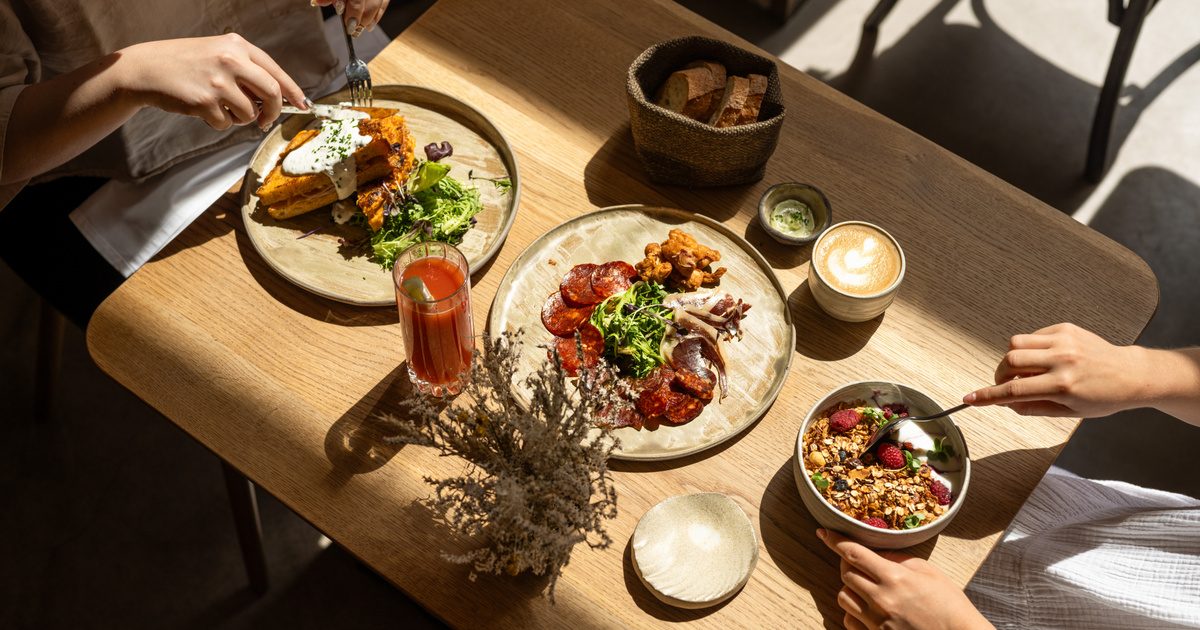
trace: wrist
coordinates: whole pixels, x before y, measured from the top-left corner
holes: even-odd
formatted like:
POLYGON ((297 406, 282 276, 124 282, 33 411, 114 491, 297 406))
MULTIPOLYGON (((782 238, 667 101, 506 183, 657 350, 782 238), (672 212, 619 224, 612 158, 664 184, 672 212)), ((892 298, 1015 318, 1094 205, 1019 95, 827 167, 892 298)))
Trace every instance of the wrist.
POLYGON ((153 105, 152 95, 146 88, 147 82, 143 75, 142 44, 135 44, 119 50, 105 59, 110 64, 112 98, 121 103, 135 112, 145 107, 153 105))

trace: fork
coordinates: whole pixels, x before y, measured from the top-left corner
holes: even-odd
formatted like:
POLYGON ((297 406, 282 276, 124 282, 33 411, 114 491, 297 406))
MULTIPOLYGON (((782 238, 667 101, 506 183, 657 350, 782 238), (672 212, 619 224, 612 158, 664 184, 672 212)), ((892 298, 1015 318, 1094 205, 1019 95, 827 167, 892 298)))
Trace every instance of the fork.
POLYGON ((352 35, 343 28, 345 35, 349 53, 349 62, 345 70, 346 77, 350 92, 352 105, 361 107, 371 106, 373 102, 372 81, 366 63, 357 57, 354 46, 352 35))

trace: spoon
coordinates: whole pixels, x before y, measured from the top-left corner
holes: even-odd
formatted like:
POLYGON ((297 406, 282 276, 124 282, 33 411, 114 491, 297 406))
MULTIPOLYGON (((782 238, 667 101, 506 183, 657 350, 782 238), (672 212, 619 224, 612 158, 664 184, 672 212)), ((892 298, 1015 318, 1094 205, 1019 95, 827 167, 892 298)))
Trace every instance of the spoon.
POLYGON ((932 415, 917 417, 906 416, 902 417, 897 415, 875 430, 863 450, 863 453, 870 452, 874 445, 891 431, 895 427, 901 423, 910 421, 920 423, 944 417, 960 411, 970 406, 969 404, 962 404, 932 415))

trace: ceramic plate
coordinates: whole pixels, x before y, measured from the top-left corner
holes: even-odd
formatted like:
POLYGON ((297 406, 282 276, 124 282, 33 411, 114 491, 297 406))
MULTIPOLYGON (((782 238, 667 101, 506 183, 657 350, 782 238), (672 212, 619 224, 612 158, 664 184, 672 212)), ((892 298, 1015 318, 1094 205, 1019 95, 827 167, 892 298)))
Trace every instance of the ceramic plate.
MULTIPOLYGON (((276 220, 270 217, 253 194, 290 140, 299 130, 316 124, 313 116, 293 115, 271 130, 255 152, 242 187, 242 216, 252 246, 275 271, 299 286, 320 295, 351 304, 378 306, 396 303, 391 273, 362 255, 349 256, 341 252, 339 238, 362 238, 362 228, 332 224, 329 209, 319 209, 292 219, 276 220), (321 231, 302 239, 296 238, 319 227, 321 231)), ((485 117, 470 106, 446 94, 415 86, 383 85, 374 87, 374 107, 395 108, 404 116, 415 141, 417 157, 424 159, 422 147, 432 142, 450 141, 455 152, 443 161, 452 166, 451 175, 478 188, 484 208, 458 248, 464 253, 473 273, 498 252, 514 220, 518 205, 520 184, 515 157, 501 132, 485 117), (479 179, 468 181, 468 172, 479 178, 510 178, 511 191, 503 195, 490 181, 479 179)), ((345 90, 320 100, 325 104, 350 100, 345 90)))
POLYGON ((506 330, 524 329, 526 346, 513 392, 522 402, 530 399, 520 383, 546 359, 546 353, 535 346, 553 339, 539 320, 543 303, 574 264, 621 260, 634 264, 641 260, 646 243, 665 241, 670 230, 676 227, 695 236, 699 242, 721 251, 722 258, 718 265, 728 268, 719 288, 752 305, 743 323, 743 339, 725 343, 729 394, 722 402, 712 401, 695 421, 676 427, 663 425, 656 430, 621 428, 612 433, 621 440, 613 458, 636 460, 661 460, 685 456, 714 446, 740 433, 756 421, 775 399, 785 379, 795 349, 794 332, 784 290, 768 264, 752 246, 723 225, 707 217, 680 210, 646 206, 619 206, 584 214, 558 226, 532 243, 515 261, 500 284, 489 318, 489 333, 495 336, 506 330))

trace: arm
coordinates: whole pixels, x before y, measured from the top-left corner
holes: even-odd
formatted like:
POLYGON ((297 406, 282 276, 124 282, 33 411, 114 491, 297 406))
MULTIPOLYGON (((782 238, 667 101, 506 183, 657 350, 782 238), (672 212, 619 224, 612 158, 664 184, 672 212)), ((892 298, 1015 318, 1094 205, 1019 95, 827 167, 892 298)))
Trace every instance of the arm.
POLYGON ((1177 350, 1150 349, 1137 346, 1114 346, 1095 334, 1071 324, 1058 324, 1027 335, 1012 337, 1010 348, 994 374, 997 385, 973 392, 964 397, 964 402, 976 405, 1004 405, 1026 415, 1098 417, 1137 407, 1153 407, 1200 427, 1200 348, 1177 350))
POLYGON ((989 629, 994 628, 971 603, 963 592, 934 566, 924 560, 893 552, 877 553, 832 531, 819 529, 816 535, 841 557, 840 572, 844 586, 838 594, 837 603, 846 612, 842 623, 850 630, 866 629, 959 630, 989 629))
POLYGON ((20 182, 47 171, 75 157, 118 128, 142 108, 149 106, 202 118, 216 130, 253 122, 266 127, 278 117, 283 97, 302 107, 304 93, 267 54, 233 33, 225 36, 148 42, 127 47, 69 73, 25 87, 16 100, 8 122, 5 140, 0 185, 20 182))

